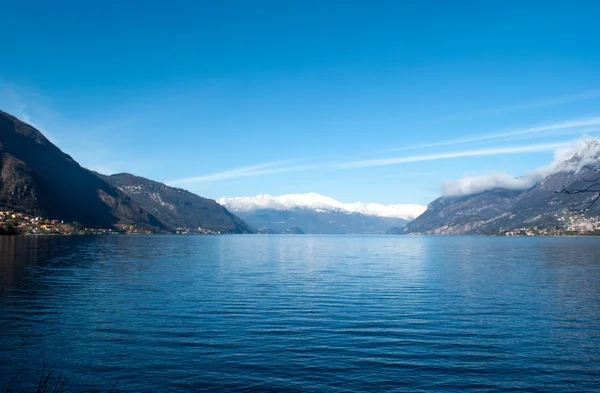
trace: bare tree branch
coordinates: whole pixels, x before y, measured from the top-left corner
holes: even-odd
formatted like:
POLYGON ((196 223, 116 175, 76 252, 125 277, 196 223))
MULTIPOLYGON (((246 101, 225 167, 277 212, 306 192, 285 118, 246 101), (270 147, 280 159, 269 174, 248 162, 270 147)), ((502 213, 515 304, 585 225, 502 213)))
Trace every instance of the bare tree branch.
POLYGON ((600 169, 596 169, 588 166, 584 166, 578 175, 578 179, 588 184, 587 186, 579 188, 567 188, 563 185, 562 189, 555 192, 559 194, 568 195, 570 201, 564 205, 572 212, 584 212, 589 210, 596 205, 596 204, 600 199, 600 174, 600 169), (584 173, 584 169, 597 176, 594 178, 589 178, 584 173), (581 196, 578 200, 574 196, 581 196), (586 196, 591 194, 590 198, 586 196))

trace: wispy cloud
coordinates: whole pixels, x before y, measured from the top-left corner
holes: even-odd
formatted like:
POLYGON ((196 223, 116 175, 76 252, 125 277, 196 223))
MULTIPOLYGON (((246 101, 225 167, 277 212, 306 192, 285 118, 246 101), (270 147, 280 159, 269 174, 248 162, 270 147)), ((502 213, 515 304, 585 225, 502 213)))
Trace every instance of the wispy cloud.
POLYGON ((538 182, 549 175, 560 172, 568 172, 578 170, 585 166, 598 161, 598 154, 600 154, 600 144, 597 139, 586 137, 564 144, 556 149, 554 153, 554 161, 550 164, 530 171, 521 176, 516 176, 503 172, 496 172, 482 175, 472 176, 466 176, 456 180, 447 180, 442 183, 442 195, 469 195, 496 188, 501 188, 521 190, 530 188, 538 182))
POLYGON ((229 170, 201 176, 180 179, 167 182, 167 184, 172 185, 192 184, 197 183, 259 176, 292 172, 298 172, 327 169, 334 170, 395 165, 415 162, 430 161, 466 157, 483 156, 548 151, 553 151, 558 148, 565 145, 565 143, 553 143, 551 144, 539 144, 533 145, 460 151, 455 151, 437 154, 395 157, 391 158, 372 160, 355 161, 339 163, 320 163, 308 165, 284 166, 286 161, 273 162, 229 170))
POLYGON ((281 166, 290 162, 288 161, 278 161, 274 162, 265 163, 218 172, 211 174, 174 180, 167 182, 170 185, 176 185, 198 183, 212 181, 216 181, 255 176, 287 172, 307 170, 313 166, 281 166))
POLYGON ((370 167, 394 165, 407 163, 439 160, 464 157, 487 156, 494 155, 509 154, 548 151, 552 151, 559 147, 564 146, 564 143, 553 143, 549 144, 538 144, 523 146, 518 146, 499 148, 492 148, 450 152, 435 154, 395 157, 391 158, 356 161, 338 164, 338 168, 355 168, 370 167))
POLYGON ((542 134, 555 131, 564 130, 569 130, 600 125, 600 116, 593 118, 579 119, 543 125, 530 127, 522 129, 482 135, 424 144, 420 144, 389 149, 379 151, 378 153, 390 152, 425 148, 438 147, 487 141, 533 134, 542 134))

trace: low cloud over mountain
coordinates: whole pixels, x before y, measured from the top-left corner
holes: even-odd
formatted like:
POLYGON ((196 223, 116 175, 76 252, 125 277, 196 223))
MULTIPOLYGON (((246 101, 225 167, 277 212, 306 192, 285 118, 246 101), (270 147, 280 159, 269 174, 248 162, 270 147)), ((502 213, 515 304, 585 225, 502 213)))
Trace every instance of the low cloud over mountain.
POLYGON ((538 168, 526 173, 522 176, 516 177, 505 172, 499 172, 483 175, 466 177, 456 180, 445 180, 442 186, 442 194, 445 196, 456 196, 476 194, 484 191, 498 188, 502 188, 512 190, 525 190, 530 188, 546 177, 553 174, 560 173, 574 172, 587 165, 595 163, 600 155, 600 140, 592 138, 583 138, 573 142, 570 145, 559 148, 555 151, 553 162, 549 165, 538 168))
POLYGON ((226 206, 234 211, 250 211, 262 209, 287 210, 297 208, 307 208, 315 210, 335 210, 350 213, 356 213, 380 217, 401 218, 407 220, 411 220, 417 217, 425 210, 425 206, 412 204, 395 204, 385 205, 374 203, 365 203, 361 202, 351 203, 343 203, 329 197, 314 193, 308 193, 306 194, 290 194, 279 196, 273 196, 266 194, 253 197, 224 197, 218 200, 219 203, 226 206))
POLYGON ((425 211, 425 206, 400 204, 388 205, 361 202, 351 203, 343 203, 329 197, 313 193, 307 194, 291 194, 279 196, 263 195, 248 197, 221 198, 217 201, 241 217, 251 225, 258 228, 268 228, 277 232, 281 232, 293 227, 299 227, 306 233, 382 233, 395 226, 399 228, 425 211))
POLYGON ((535 227, 542 228, 565 228, 565 223, 575 214, 579 217, 598 217, 600 210, 600 205, 594 203, 598 188, 589 188, 590 192, 579 195, 569 196, 556 192, 564 188, 568 190, 581 190, 589 187, 591 182, 600 180, 596 172, 600 167, 600 140, 590 139, 582 139, 565 148, 556 151, 554 161, 549 165, 531 172, 520 178, 513 178, 496 176, 465 179, 451 185, 455 194, 440 197, 428 205, 426 212, 408 224, 403 233, 439 234, 497 234, 504 230, 535 227), (571 207, 585 206, 582 211, 572 212, 571 207))

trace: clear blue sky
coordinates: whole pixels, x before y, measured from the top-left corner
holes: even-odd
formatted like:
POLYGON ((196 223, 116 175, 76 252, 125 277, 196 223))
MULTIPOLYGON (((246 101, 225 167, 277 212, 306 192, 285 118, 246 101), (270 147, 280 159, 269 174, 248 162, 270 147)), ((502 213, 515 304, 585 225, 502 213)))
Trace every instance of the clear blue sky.
POLYGON ((84 166, 104 172, 130 172, 166 182, 188 179, 174 184, 207 197, 316 192, 347 202, 426 203, 438 196, 442 180, 499 171, 518 175, 552 161, 552 143, 572 140, 583 134, 600 135, 600 3, 596 1, 250 1, 86 2, 82 1, 36 2, 24 0, 3 3, 0 46, 0 107, 33 123, 84 166), (474 155, 470 152, 500 148, 504 153, 474 155), (530 130, 535 126, 555 125, 548 130, 530 130), (491 137, 530 129, 522 134, 491 137), (530 146, 517 154, 509 149, 530 146), (460 157, 436 159, 440 154, 460 157))

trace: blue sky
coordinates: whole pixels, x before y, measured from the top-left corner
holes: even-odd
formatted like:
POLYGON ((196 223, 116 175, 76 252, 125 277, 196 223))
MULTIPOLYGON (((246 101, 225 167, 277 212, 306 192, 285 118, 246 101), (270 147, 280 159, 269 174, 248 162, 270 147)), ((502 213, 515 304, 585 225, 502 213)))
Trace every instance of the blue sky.
POLYGON ((597 30, 599 2, 469 1, 239 1, 151 2, 40 2, 23 1, 4 3, 0 45, 0 108, 33 123, 82 165, 103 172, 130 172, 182 187, 208 197, 317 192, 345 202, 412 203, 426 204, 439 195, 442 181, 499 171, 519 175, 552 161, 554 146, 585 135, 600 135, 600 34, 597 30))

